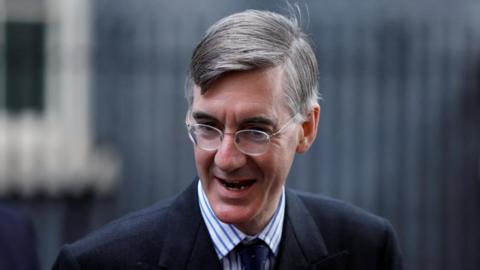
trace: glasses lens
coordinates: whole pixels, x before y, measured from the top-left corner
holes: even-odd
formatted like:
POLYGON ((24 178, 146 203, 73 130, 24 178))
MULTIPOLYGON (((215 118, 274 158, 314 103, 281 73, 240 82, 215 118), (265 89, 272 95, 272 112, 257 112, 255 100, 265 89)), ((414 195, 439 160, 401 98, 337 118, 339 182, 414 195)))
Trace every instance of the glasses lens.
POLYGON ((238 132, 237 132, 235 141, 240 150, 248 154, 261 154, 265 152, 269 141, 269 135, 264 132, 256 130, 243 130, 238 132))
POLYGON ((195 143, 201 148, 205 150, 214 150, 218 147, 221 142, 221 131, 213 127, 206 125, 200 124, 196 124, 191 127, 191 132, 195 143))

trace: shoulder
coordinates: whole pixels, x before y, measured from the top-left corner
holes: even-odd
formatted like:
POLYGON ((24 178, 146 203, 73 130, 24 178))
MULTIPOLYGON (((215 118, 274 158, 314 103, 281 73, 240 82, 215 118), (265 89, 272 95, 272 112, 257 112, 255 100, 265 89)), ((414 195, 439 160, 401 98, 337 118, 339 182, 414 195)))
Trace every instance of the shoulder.
MULTIPOLYGON (((349 254, 349 263, 361 269, 379 269, 378 266, 382 269, 403 269, 401 251, 395 233, 391 224, 385 219, 345 202, 324 196, 289 190, 287 193, 287 207, 290 218, 297 228, 302 228, 302 220, 306 220, 311 217, 324 242, 326 249, 333 254, 341 252, 345 252, 349 254)), ((304 230, 296 230, 297 234, 312 233, 304 230)))
POLYGON ((182 192, 171 198, 160 201, 151 206, 129 214, 106 225, 72 244, 67 244, 62 248, 52 269, 113 269, 117 270, 135 268, 137 264, 150 265, 158 263, 159 255, 170 234, 179 222, 189 222, 200 216, 199 209, 195 208, 196 194, 196 180, 182 192))
POLYGON ((322 235, 327 245, 333 247, 348 246, 357 243, 368 246, 379 247, 386 245, 390 238, 395 238, 393 227, 387 220, 349 203, 336 199, 321 195, 314 194, 290 190, 290 196, 296 197, 311 216, 322 235))
MULTIPOLYGON (((110 264, 115 261, 120 265, 127 263, 124 259, 128 258, 129 261, 136 260, 147 260, 154 255, 150 256, 149 251, 157 250, 161 246, 163 237, 162 235, 163 229, 166 225, 167 216, 173 199, 167 199, 158 202, 151 206, 129 214, 111 222, 81 239, 71 244, 68 244, 63 247, 57 260, 57 264, 64 263, 64 261, 69 259, 82 266, 83 269, 89 269, 90 264, 97 266, 104 262, 110 264)), ((107 269, 116 269, 114 268, 104 268, 107 269)))
POLYGON ((290 190, 291 194, 292 194, 299 198, 302 203, 313 217, 317 221, 322 221, 323 227, 327 223, 331 223, 337 225, 342 224, 345 226, 349 226, 349 224, 358 228, 358 226, 363 227, 363 226, 372 227, 384 227, 385 219, 369 212, 361 208, 341 200, 335 199, 327 196, 292 190, 290 190))
POLYGON ((22 240, 26 238, 32 237, 33 231, 33 225, 31 221, 24 215, 12 209, 0 206, 0 236, 7 238, 22 240))
POLYGON ((18 225, 27 224, 29 223, 27 218, 25 216, 14 210, 3 206, 0 206, 0 225, 1 227, 6 226, 18 225))
POLYGON ((32 221, 25 215, 12 209, 0 206, 0 269, 38 269, 38 262, 35 247, 35 234, 32 221))

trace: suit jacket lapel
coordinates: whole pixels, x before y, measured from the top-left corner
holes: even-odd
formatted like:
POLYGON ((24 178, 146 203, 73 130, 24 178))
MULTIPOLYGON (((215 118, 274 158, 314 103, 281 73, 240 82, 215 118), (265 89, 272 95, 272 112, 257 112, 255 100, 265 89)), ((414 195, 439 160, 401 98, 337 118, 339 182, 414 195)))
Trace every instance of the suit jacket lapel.
POLYGON ((282 240, 278 256, 276 262, 276 269, 340 269, 345 269, 345 257, 349 254, 345 251, 333 254, 329 253, 320 231, 313 218, 296 194, 287 189, 286 196, 286 217, 284 225, 282 240))
POLYGON ((179 195, 170 207, 168 215, 166 230, 163 235, 166 237, 162 247, 158 265, 164 269, 220 269, 220 263, 216 254, 207 229, 203 221, 198 204, 197 194, 196 189, 198 181, 194 181, 186 191, 179 195))
MULTIPOLYGON (((200 214, 196 189, 197 181, 194 181, 187 190, 178 196, 171 205, 167 217, 165 229, 162 233, 164 240, 160 247, 158 265, 138 263, 138 269, 150 270, 157 269, 216 269, 220 270, 221 266, 206 227, 200 214)), ((337 270, 346 269, 346 258, 349 252, 343 251, 332 254, 328 252, 326 245, 319 229, 309 212, 296 194, 287 189, 286 196, 286 215, 281 243, 278 256, 275 263, 277 269, 308 269, 337 270)))

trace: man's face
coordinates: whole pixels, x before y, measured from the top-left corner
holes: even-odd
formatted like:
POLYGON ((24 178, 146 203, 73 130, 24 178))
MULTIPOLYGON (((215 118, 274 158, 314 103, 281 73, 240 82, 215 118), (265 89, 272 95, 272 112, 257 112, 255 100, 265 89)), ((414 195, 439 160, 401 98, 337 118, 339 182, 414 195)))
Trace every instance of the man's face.
MULTIPOLYGON (((206 151, 194 146, 194 151, 197 170, 206 194, 216 216, 223 222, 233 224, 247 234, 256 234, 268 223, 277 206, 281 192, 294 158, 299 140, 302 134, 300 124, 292 122, 279 136, 272 137, 267 150, 264 154, 257 156, 250 156, 242 153, 235 147, 233 135, 225 135, 220 147, 215 151, 206 151), (242 189, 232 187, 231 183, 238 184, 245 183, 242 189)), ((291 117, 290 111, 286 105, 282 85, 282 71, 278 68, 259 71, 237 72, 226 75, 214 82, 205 94, 201 96, 199 86, 194 88, 194 98, 189 119, 191 123, 207 124, 216 127, 226 133, 233 133, 242 129, 259 129, 270 134, 276 131, 288 121, 291 117)))

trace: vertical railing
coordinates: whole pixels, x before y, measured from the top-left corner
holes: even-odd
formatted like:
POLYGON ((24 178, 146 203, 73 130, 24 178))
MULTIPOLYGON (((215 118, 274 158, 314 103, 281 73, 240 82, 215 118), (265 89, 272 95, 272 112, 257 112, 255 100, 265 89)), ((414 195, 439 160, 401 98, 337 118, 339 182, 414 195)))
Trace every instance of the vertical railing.
MULTIPOLYGON (((5 29, 6 15, 7 17, 6 11, 6 7, 5 0, 0 0, 0 114, 5 110, 5 96, 6 92, 5 89, 6 85, 5 70, 5 48, 6 44, 5 39, 5 29)), ((0 128, 3 123, 0 118, 0 128)), ((0 135, 0 141, 2 138, 0 133, 0 135)))

